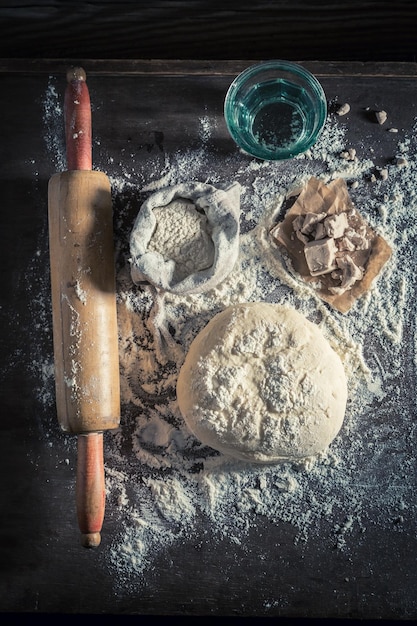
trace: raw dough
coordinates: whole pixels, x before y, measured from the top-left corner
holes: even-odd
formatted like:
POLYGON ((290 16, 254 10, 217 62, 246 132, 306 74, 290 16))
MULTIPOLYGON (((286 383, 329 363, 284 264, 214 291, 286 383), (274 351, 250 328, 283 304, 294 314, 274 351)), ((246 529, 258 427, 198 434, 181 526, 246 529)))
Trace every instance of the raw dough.
POLYGON ((229 307, 214 317, 193 341, 179 374, 177 385, 177 397, 181 413, 191 431, 201 442, 230 456, 244 460, 263 463, 300 459, 312 456, 326 449, 338 433, 343 423, 347 398, 347 385, 342 362, 317 326, 293 309, 269 303, 247 303, 229 307))

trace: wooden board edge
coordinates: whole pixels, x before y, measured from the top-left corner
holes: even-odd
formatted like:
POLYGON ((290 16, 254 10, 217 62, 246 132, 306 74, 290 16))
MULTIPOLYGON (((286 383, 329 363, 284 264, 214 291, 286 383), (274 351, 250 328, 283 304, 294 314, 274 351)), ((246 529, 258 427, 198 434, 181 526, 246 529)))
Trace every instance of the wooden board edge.
MULTIPOLYGON (((147 75, 211 75, 235 76, 249 66, 260 62, 260 60, 231 60, 137 59, 24 59, 0 59, 0 74, 32 74, 36 73, 59 74, 65 73, 68 67, 79 65, 83 66, 90 75, 134 76, 147 75)), ((306 61, 295 61, 308 69, 318 77, 348 76, 410 78, 417 78, 417 62, 366 62, 306 61)))

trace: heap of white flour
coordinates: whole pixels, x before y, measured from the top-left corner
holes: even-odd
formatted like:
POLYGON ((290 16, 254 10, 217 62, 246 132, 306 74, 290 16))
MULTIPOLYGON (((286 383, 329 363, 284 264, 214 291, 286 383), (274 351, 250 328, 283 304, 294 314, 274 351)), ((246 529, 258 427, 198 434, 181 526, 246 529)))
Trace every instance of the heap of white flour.
POLYGON ((173 278, 176 283, 182 280, 188 275, 208 268, 214 263, 214 245, 210 235, 210 230, 205 214, 199 212, 191 201, 181 198, 174 200, 165 207, 155 207, 153 211, 156 221, 156 227, 148 245, 148 250, 155 252, 163 257, 165 261, 173 260, 175 266, 173 278))

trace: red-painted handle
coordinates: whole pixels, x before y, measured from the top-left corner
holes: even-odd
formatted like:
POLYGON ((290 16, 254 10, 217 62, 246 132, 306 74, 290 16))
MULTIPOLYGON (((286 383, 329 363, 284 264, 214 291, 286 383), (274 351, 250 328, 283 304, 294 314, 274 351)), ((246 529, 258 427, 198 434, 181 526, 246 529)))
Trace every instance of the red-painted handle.
POLYGON ((78 435, 76 496, 78 524, 81 532, 81 541, 83 546, 91 548, 99 546, 101 539, 101 531, 103 523, 105 510, 105 485, 103 451, 103 432, 78 435))
POLYGON ((81 68, 73 68, 67 71, 67 86, 65 94, 64 110, 66 143, 67 165, 68 170, 92 170, 92 129, 90 96, 86 81, 86 76, 85 71, 81 68))

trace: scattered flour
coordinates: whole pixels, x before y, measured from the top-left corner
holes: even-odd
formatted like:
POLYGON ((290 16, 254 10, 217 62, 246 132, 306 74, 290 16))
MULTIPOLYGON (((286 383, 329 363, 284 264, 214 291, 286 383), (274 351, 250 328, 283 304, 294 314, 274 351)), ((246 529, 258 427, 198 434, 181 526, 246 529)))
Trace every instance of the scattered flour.
MULTIPOLYGON (((139 168, 133 156, 118 175, 110 165, 116 219, 118 308, 123 415, 120 429, 106 436, 106 496, 119 530, 102 554, 103 562, 114 572, 117 590, 124 594, 144 583, 156 556, 173 543, 190 539, 200 523, 209 529, 210 542, 223 537, 243 546, 249 530, 261 516, 276 525, 284 523, 292 525, 294 544, 320 539, 322 545, 348 552, 370 525, 415 534, 416 502, 416 444, 414 376, 417 365, 416 319, 414 302, 416 285, 415 267, 417 180, 417 127, 398 146, 398 155, 407 159, 407 167, 398 167, 394 160, 387 166, 388 177, 369 180, 376 167, 370 158, 343 159, 340 154, 346 150, 348 128, 340 117, 330 117, 317 144, 289 164, 251 160, 237 152, 230 156, 216 156, 207 146, 213 124, 208 113, 201 119, 200 136, 203 145, 198 149, 165 154, 164 161, 151 155, 139 168), (181 419, 175 395, 176 376, 193 339, 213 315, 231 304, 256 301, 278 302, 292 306, 318 325, 343 361, 348 381, 349 396, 345 422, 339 435, 326 452, 305 462, 258 467, 232 460, 197 442, 181 419), (179 350, 174 361, 165 358, 155 341, 153 292, 145 286, 137 287, 131 283, 126 245, 140 197, 156 189, 192 179, 210 183, 238 181, 242 187, 240 256, 230 275, 211 292, 183 297, 165 294, 160 311, 179 350), (341 176, 351 184, 351 196, 358 210, 363 212, 370 224, 388 240, 395 253, 372 290, 345 316, 330 309, 297 276, 289 274, 270 244, 268 231, 291 191, 303 185, 313 175, 325 182, 341 176), (225 171, 231 180, 223 181, 225 171)), ((59 167, 62 147, 54 121, 62 115, 52 82, 45 96, 45 124, 52 131, 45 140, 59 167)), ((44 377, 44 387, 50 387, 53 376, 50 362, 37 363, 44 377)), ((47 310, 48 284, 44 284, 44 303, 32 302, 33 311, 47 310)), ((52 395, 42 400, 53 412, 52 395)), ((105 171, 106 163, 97 163, 105 171)))

